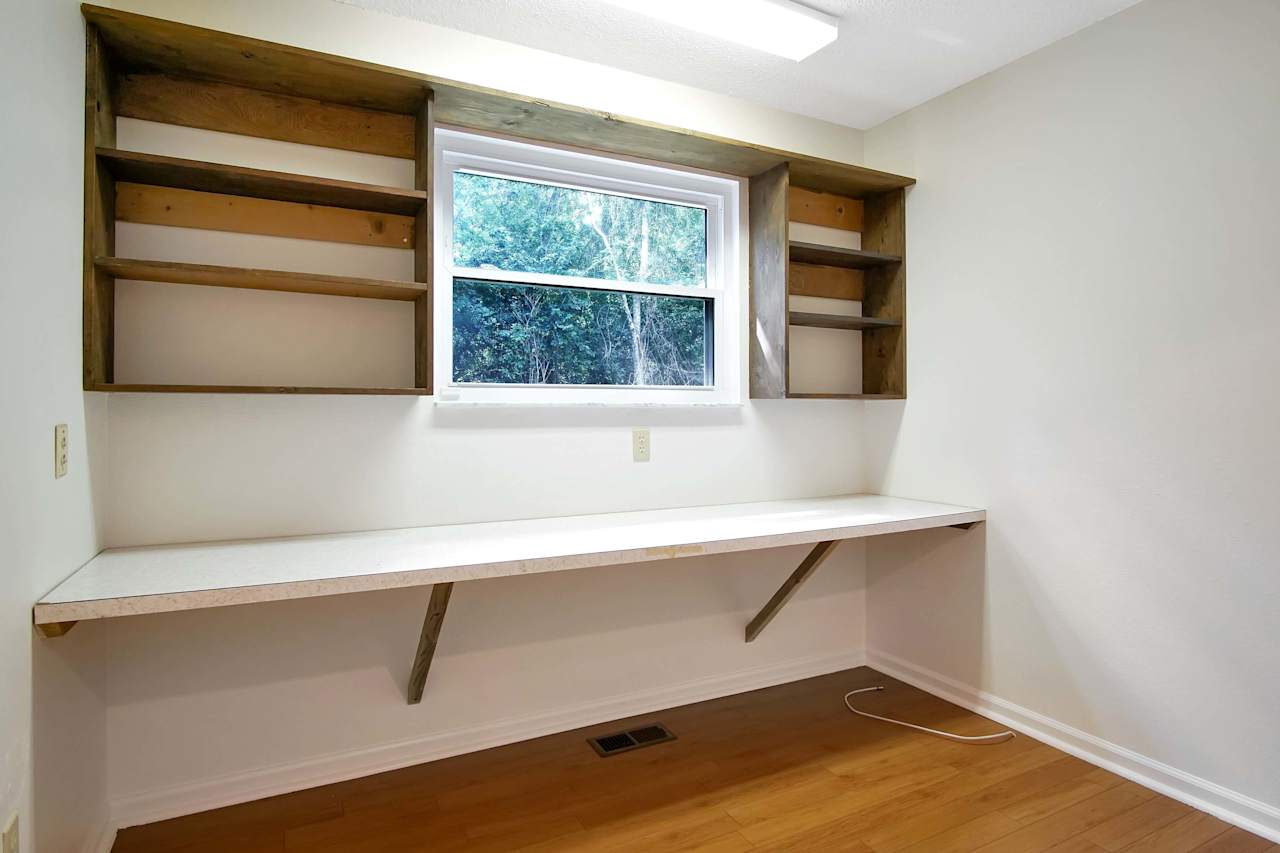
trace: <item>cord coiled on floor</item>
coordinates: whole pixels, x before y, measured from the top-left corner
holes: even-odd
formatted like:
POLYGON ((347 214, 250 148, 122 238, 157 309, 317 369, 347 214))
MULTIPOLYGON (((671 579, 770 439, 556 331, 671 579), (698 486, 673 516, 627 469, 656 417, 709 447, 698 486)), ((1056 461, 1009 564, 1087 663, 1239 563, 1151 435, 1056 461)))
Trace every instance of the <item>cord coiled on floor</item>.
POLYGON ((884 686, 875 686, 850 691, 844 695, 844 702, 847 708, 854 713, 861 716, 909 728, 959 742, 978 744, 991 744, 1003 742, 1017 736, 1014 732, 1010 730, 989 735, 971 736, 964 736, 925 727, 869 713, 856 709, 850 701, 851 696, 861 693, 883 691, 884 686))

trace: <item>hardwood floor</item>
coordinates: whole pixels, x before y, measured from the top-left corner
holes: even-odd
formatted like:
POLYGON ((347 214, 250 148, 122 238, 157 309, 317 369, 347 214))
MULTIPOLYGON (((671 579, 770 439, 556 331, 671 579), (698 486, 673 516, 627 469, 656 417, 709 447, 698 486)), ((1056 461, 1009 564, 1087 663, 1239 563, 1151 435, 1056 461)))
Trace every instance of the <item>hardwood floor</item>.
POLYGON ((113 848, 116 853, 236 851, 240 853, 398 853, 402 851, 704 851, 847 851, 851 853, 993 853, 1137 851, 1224 853, 1280 852, 1280 847, 1028 738, 987 746, 963 745, 854 716, 842 706, 842 694, 856 687, 885 683, 886 691, 861 698, 864 708, 965 734, 990 733, 999 726, 867 668, 859 669, 583 729, 333 785, 124 830, 113 848), (664 722, 679 740, 606 758, 599 758, 583 738, 654 721, 664 722))

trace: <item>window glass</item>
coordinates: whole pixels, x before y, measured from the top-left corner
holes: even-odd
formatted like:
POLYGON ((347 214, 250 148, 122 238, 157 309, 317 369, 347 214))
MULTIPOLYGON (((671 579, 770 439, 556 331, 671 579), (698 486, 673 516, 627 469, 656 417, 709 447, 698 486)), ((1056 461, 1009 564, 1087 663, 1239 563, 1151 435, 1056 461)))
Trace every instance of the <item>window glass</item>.
POLYGON ((713 383, 709 363, 712 299, 540 285, 527 285, 456 278, 453 285, 454 382, 555 385, 707 386, 713 383))
POLYGON ((707 275, 707 213, 701 208, 457 170, 453 175, 453 262, 458 267, 560 275, 622 282, 705 287, 707 275))

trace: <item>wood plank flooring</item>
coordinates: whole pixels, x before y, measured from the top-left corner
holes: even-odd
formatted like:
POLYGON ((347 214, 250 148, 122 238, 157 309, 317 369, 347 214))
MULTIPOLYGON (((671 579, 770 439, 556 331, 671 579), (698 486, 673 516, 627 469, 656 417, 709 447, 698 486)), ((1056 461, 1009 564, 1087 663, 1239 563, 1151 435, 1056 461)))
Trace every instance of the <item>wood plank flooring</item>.
POLYGON ((114 853, 210 853, 215 850, 242 853, 387 853, 471 851, 619 851, 846 851, 850 853, 1031 853, 1106 853, 1114 851, 1277 853, 1280 847, 1026 737, 988 746, 963 745, 851 715, 840 701, 845 690, 885 683, 885 692, 860 697, 866 709, 969 735, 998 731, 992 722, 868 669, 861 668, 259 801, 120 831, 114 853), (664 722, 679 740, 606 758, 597 757, 584 738, 654 721, 664 722))

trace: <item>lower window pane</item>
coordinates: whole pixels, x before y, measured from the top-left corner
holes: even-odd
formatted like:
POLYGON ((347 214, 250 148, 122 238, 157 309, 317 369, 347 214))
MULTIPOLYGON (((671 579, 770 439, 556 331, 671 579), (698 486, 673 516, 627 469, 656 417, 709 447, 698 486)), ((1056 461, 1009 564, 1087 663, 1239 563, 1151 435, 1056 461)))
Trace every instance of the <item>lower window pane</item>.
POLYGON ((555 385, 707 386, 713 383, 710 361, 711 300, 610 291, 455 279, 453 289, 453 376, 454 382, 555 385))

